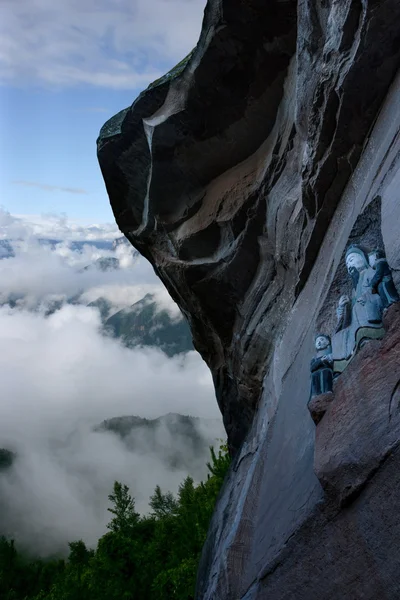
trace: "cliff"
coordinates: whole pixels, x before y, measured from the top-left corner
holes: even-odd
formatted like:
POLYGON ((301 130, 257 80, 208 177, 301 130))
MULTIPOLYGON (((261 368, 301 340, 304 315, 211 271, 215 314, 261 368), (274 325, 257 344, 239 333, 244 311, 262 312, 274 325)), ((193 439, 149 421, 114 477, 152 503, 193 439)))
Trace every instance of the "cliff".
MULTIPOLYGON (((315 426, 307 408, 310 392, 310 367, 316 331, 334 332, 335 310, 339 297, 351 290, 344 256, 349 243, 384 249, 397 286, 400 281, 399 203, 397 189, 400 182, 400 78, 396 75, 400 60, 399 0, 241 1, 211 0, 207 3, 201 36, 195 50, 171 72, 145 90, 133 104, 105 124, 98 139, 98 157, 114 213, 122 234, 148 259, 189 321, 195 345, 211 369, 234 461, 215 511, 199 572, 197 598, 212 600, 265 598, 303 600, 399 598, 400 586, 395 570, 400 557, 395 545, 397 504, 398 459, 396 429, 385 449, 369 447, 366 440, 380 411, 369 409, 366 425, 357 431, 347 421, 363 409, 363 358, 368 348, 375 371, 380 369, 383 341, 369 341, 334 383, 333 401, 317 427, 317 442, 323 428, 329 431, 325 456, 350 443, 359 448, 356 464, 374 464, 373 468, 333 470, 341 482, 326 486, 325 471, 317 468, 323 446, 315 445, 315 426), (330 413, 350 377, 352 408, 344 408, 340 419, 329 424, 330 413), (335 440, 336 427, 348 433, 335 440)), ((377 388, 375 398, 385 416, 397 392, 377 388)), ((392 357, 394 378, 400 379, 398 361, 392 357)))

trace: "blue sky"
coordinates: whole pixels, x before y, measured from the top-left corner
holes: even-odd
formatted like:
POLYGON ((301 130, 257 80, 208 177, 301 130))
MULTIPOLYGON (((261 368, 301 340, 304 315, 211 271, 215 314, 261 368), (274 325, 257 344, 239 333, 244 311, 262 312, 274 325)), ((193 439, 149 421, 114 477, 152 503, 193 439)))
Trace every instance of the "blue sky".
POLYGON ((141 90, 175 64, 193 48, 198 39, 205 4, 205 0, 63 0, 62 4, 50 0, 1 0, 0 12, 0 205, 13 214, 66 213, 70 218, 93 222, 113 221, 113 217, 96 157, 96 140, 100 127, 109 117, 132 103, 141 90))

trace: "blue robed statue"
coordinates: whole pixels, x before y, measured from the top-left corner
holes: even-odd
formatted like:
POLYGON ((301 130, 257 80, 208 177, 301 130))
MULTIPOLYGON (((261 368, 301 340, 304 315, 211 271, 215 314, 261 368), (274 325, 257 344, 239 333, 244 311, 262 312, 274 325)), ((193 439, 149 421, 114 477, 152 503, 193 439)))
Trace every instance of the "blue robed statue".
POLYGON ((383 306, 381 296, 374 291, 372 284, 377 274, 375 270, 370 266, 367 255, 361 247, 353 245, 347 249, 345 257, 347 270, 353 285, 352 297, 345 295, 341 296, 337 310, 338 321, 336 331, 332 338, 332 351, 334 363, 334 372, 338 373, 342 372, 356 352, 367 339, 379 339, 383 337, 384 331, 382 320, 383 306))

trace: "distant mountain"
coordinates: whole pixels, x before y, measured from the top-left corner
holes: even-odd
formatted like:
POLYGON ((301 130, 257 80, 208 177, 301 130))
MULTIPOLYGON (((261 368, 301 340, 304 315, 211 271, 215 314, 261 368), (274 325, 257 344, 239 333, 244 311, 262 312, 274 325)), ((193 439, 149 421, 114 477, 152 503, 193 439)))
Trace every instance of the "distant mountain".
POLYGON ((13 248, 11 242, 8 240, 0 240, 0 259, 6 258, 10 258, 15 256, 13 248))
POLYGON ((15 308, 18 304, 19 301, 23 300, 24 296, 20 294, 11 293, 8 295, 4 294, 0 296, 0 306, 7 305, 11 308, 15 308))
POLYGON ((109 431, 121 438, 128 449, 141 454, 156 456, 170 469, 181 469, 186 470, 194 477, 203 475, 205 462, 209 457, 209 448, 211 444, 215 447, 219 445, 218 439, 226 439, 226 435, 221 421, 217 419, 204 419, 172 413, 154 419, 146 419, 136 416, 125 416, 113 418, 103 421, 94 431, 109 431))
MULTIPOLYGON (((180 438, 191 445, 194 451, 200 450, 204 441, 198 430, 198 425, 203 421, 209 421, 196 417, 188 416, 175 413, 167 413, 169 414, 153 419, 148 419, 136 416, 127 416, 115 417, 104 421, 95 430, 105 430, 114 432, 124 439, 141 429, 145 429, 148 434, 156 431, 161 427, 165 426, 172 435, 180 438)), ((133 449, 135 446, 134 435, 130 444, 133 449)))
POLYGON ((82 268, 81 273, 90 269, 96 268, 101 271, 104 272, 116 270, 119 268, 119 262, 118 258, 114 257, 100 257, 93 263, 82 268))
MULTIPOLYGON (((138 346, 150 346, 159 348, 169 356, 193 350, 192 338, 188 324, 184 318, 173 318, 167 310, 161 310, 152 295, 148 294, 143 298, 129 307, 120 310, 105 298, 100 297, 88 304, 89 307, 94 307, 99 309, 105 332, 115 338, 119 338, 127 347, 132 348, 138 346)), ((120 269, 120 261, 129 260, 131 251, 133 257, 138 254, 125 237, 120 237, 112 241, 95 240, 89 241, 68 241, 69 246, 77 252, 81 252, 84 245, 89 245, 114 252, 114 256, 100 257, 80 269, 80 273, 96 269, 103 272, 114 271, 120 269)), ((71 297, 66 297, 54 295, 29 303, 28 310, 38 310, 49 316, 61 309, 64 304, 82 305, 82 298, 83 290, 71 297)), ((0 297, 0 306, 8 305, 12 308, 24 308, 25 304, 24 294, 11 293, 2 293, 0 297)), ((0 240, 0 258, 12 257, 14 252, 13 245, 13 240, 0 240)), ((36 241, 54 251, 62 240, 47 238, 41 238, 36 241)), ((16 240, 17 245, 21 240, 16 240)))
POLYGON ((102 240, 68 241, 55 239, 43 238, 38 239, 39 244, 44 245, 48 245, 53 250, 58 244, 63 243, 67 243, 73 251, 82 252, 84 246, 89 245, 101 250, 112 250, 114 241, 102 240))
POLYGON ((47 302, 45 313, 44 312, 45 316, 49 316, 53 314, 57 311, 61 309, 64 304, 64 300, 62 299, 56 299, 54 300, 49 301, 51 302, 47 302))
MULTIPOLYGON (((99 310, 105 333, 121 340, 124 345, 129 348, 140 346, 146 346, 157 347, 171 357, 177 354, 194 350, 190 329, 184 317, 178 320, 172 318, 166 310, 160 310, 152 295, 148 294, 130 307, 115 312, 115 306, 102 296, 86 305, 99 310)), ((80 294, 67 298, 54 298, 46 302, 44 313, 46 318, 61 309, 64 304, 81 305, 80 294)), ((11 294, 0 299, 0 305, 8 305, 11 309, 23 304, 24 297, 19 295, 11 294)), ((44 309, 39 302, 35 310, 44 309)))
POLYGON ((17 455, 13 452, 4 448, 0 448, 0 473, 10 468, 12 465, 17 455))
POLYGON ((106 322, 113 308, 113 305, 109 301, 102 297, 101 297, 96 300, 92 302, 91 302, 86 306, 96 308, 99 310, 102 321, 104 323, 106 322))
POLYGON ((118 246, 124 245, 129 246, 127 247, 133 248, 128 240, 125 236, 123 236, 116 239, 112 242, 112 246, 113 250, 116 250, 118 246))
MULTIPOLYGON (((48 238, 37 238, 38 243, 43 246, 47 246, 52 250, 54 250, 58 244, 67 243, 73 251, 82 252, 84 246, 87 245, 95 247, 101 250, 107 250, 111 251, 116 248, 115 244, 117 240, 112 241, 106 240, 75 241, 69 241, 65 242, 65 240, 48 238)), ((9 258, 15 256, 13 245, 24 241, 20 239, 0 239, 0 258, 9 258)))
MULTIPOLYGON (((137 302, 127 309, 122 309, 105 320, 105 328, 113 337, 120 338, 127 347, 144 346, 156 346, 170 356, 183 352, 193 350, 192 338, 188 324, 183 318, 178 320, 173 319, 166 310, 160 310, 152 295, 147 293, 144 298, 137 302)), ((107 309, 104 304, 103 310, 107 309)))
MULTIPOLYGON (((158 459, 169 470, 183 470, 198 480, 204 477, 205 465, 209 457, 209 446, 218 447, 221 439, 226 440, 226 435, 222 423, 219 419, 205 419, 172 413, 153 419, 147 419, 136 416, 123 416, 108 419, 93 428, 95 432, 109 432, 121 439, 128 450, 136 454, 144 455, 158 459)), ((15 452, 0 447, 0 475, 11 468, 17 456, 15 452)))

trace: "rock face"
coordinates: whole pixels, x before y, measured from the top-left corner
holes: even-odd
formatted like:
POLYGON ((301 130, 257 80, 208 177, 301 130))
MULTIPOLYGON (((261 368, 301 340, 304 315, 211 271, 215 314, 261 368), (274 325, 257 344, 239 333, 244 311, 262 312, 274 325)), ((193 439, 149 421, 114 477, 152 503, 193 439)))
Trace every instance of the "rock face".
POLYGON ((310 399, 308 403, 308 407, 311 416, 315 424, 318 425, 322 418, 326 413, 327 409, 334 399, 333 393, 330 392, 322 394, 310 399))
MULTIPOLYGON (((382 464, 377 457, 377 471, 346 509, 326 494, 313 470, 315 426, 307 409, 310 388, 309 367, 313 351, 313 336, 322 323, 328 327, 335 299, 342 293, 342 257, 349 242, 378 240, 385 250, 397 286, 400 281, 399 204, 400 164, 400 78, 396 76, 400 60, 399 0, 269 0, 209 0, 198 46, 176 69, 144 91, 132 105, 105 124, 98 139, 98 157, 116 220, 123 234, 149 260, 190 323, 195 345, 211 369, 230 445, 235 458, 214 515, 199 572, 197 598, 210 600, 262 598, 304 600, 399 598, 396 565, 400 559, 396 545, 398 458, 396 451, 382 464)), ((362 385, 361 363, 375 347, 378 358, 382 342, 371 342, 347 369, 355 370, 351 397, 355 403, 362 385)), ((328 427, 329 408, 317 428, 328 427)), ((356 459, 363 463, 364 445, 356 459)))
POLYGON ((385 317, 387 332, 383 341, 372 341, 363 347, 336 383, 333 397, 316 430, 314 469, 326 493, 342 505, 350 501, 365 485, 400 442, 400 304, 391 307, 385 317))

